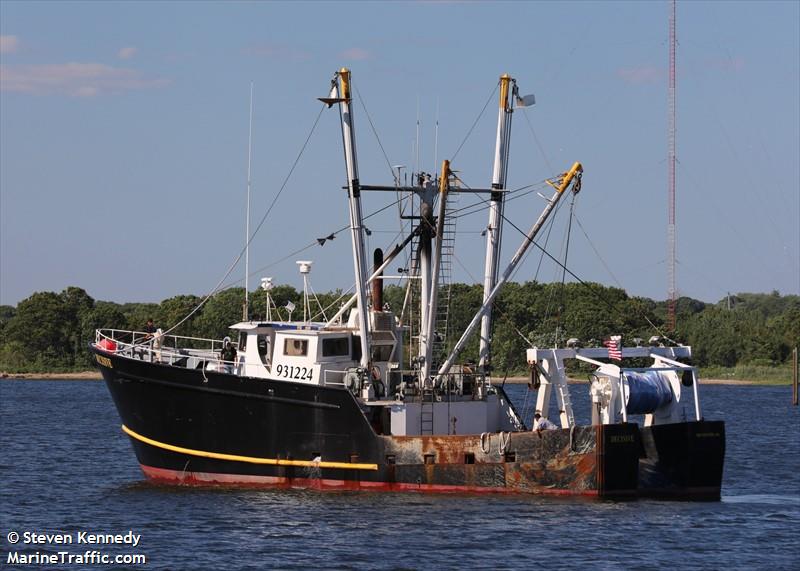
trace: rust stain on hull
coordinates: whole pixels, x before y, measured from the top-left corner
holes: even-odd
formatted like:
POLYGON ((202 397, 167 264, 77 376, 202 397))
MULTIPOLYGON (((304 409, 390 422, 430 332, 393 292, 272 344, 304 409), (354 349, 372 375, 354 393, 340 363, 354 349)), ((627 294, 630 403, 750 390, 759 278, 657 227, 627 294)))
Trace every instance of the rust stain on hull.
MULTIPOLYGON (((479 435, 419 436, 382 437, 384 452, 395 463, 388 466, 385 475, 392 482, 402 485, 416 485, 420 487, 445 486, 476 488, 491 488, 523 493, 569 493, 587 495, 601 493, 602 476, 608 477, 605 462, 604 446, 597 443, 606 438, 603 431, 591 426, 538 432, 495 433, 479 435)), ((615 491, 635 493, 637 451, 625 474, 611 475, 618 480, 615 491), (624 489, 632 485, 631 491, 624 489)))

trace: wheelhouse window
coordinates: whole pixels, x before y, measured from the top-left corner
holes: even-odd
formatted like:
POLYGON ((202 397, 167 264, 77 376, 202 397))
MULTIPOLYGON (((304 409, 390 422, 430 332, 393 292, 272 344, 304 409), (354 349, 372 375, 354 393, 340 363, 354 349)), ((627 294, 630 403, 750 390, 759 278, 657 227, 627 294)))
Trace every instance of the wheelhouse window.
POLYGON ((371 356, 373 361, 382 362, 386 362, 390 360, 393 350, 393 346, 389 345, 376 345, 372 347, 372 354, 371 356))
POLYGON ((289 356, 306 356, 308 352, 308 340, 304 339, 286 338, 284 345, 284 355, 289 356))
POLYGON ((334 338, 324 338, 322 341, 322 357, 344 356, 348 356, 350 352, 349 342, 347 337, 338 337, 334 338))
POLYGON ((267 364, 269 360, 269 345, 270 343, 268 335, 258 335, 258 352, 262 363, 267 364))

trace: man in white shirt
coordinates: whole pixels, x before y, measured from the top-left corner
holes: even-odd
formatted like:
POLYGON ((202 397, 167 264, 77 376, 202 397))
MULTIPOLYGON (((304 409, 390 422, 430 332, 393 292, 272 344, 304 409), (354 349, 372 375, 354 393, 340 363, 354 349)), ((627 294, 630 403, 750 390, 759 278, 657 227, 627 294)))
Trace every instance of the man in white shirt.
POLYGON ((542 430, 547 430, 558 429, 559 427, 555 424, 545 418, 542 417, 540 413, 537 412, 534 416, 534 421, 533 430, 541 431, 542 430))

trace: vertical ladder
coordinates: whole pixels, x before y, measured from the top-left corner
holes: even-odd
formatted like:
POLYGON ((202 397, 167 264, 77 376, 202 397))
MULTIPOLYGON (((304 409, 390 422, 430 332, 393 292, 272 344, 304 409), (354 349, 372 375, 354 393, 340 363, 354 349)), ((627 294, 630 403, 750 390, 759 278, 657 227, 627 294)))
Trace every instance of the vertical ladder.
MULTIPOLYGON (((436 238, 442 240, 442 244, 439 277, 436 319, 434 329, 436 333, 433 342, 432 358, 433 362, 432 370, 437 371, 447 353, 447 343, 450 332, 448 322, 452 288, 452 263, 455 244, 456 230, 456 219, 449 217, 445 219, 443 230, 443 236, 436 238)), ((457 206, 459 193, 451 191, 448 195, 447 204, 448 210, 457 206)))
POLYGON ((409 302, 406 309, 407 314, 404 318, 404 324, 409 325, 409 349, 407 353, 409 360, 409 368, 414 369, 413 360, 418 356, 420 347, 419 338, 421 331, 420 325, 421 319, 419 305, 421 292, 420 290, 418 248, 419 248, 419 236, 415 235, 412 240, 411 245, 411 253, 407 270, 407 275, 409 276, 408 285, 410 291, 409 302))
MULTIPOLYGON (((561 420, 566 419, 568 428, 575 426, 574 416, 570 392, 567 383, 566 373, 564 372, 563 381, 555 384, 557 391, 557 399, 559 407, 561 420)), ((563 421, 561 425, 563 428, 563 421)))

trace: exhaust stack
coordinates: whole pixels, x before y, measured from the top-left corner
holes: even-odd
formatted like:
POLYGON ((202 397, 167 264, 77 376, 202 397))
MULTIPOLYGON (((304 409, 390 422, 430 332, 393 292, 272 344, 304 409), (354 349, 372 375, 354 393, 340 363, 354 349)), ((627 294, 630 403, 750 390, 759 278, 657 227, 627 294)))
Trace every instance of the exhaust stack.
POLYGON ((373 311, 383 311, 383 271, 378 272, 384 262, 383 252, 382 249, 378 248, 374 250, 373 259, 373 273, 378 273, 372 281, 372 305, 373 311))

